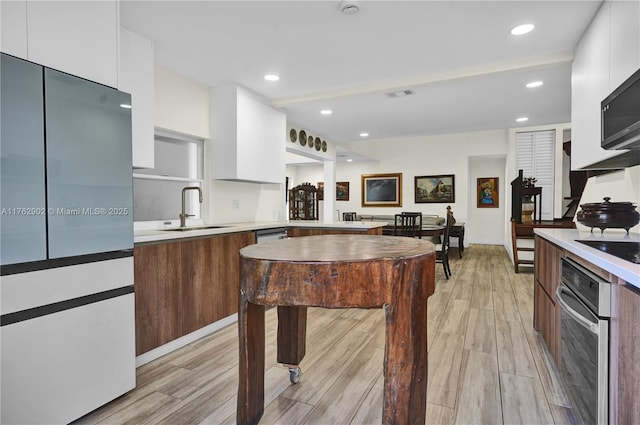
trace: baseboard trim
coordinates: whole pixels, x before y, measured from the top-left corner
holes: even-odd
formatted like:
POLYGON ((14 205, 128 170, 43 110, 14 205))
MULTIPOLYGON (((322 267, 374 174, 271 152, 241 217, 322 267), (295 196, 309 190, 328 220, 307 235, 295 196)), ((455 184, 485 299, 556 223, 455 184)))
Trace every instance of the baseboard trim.
POLYGON ((191 333, 181 337, 161 346, 142 354, 136 357, 135 364, 136 368, 159 358, 191 343, 196 341, 201 338, 219 330, 237 321, 238 317, 237 313, 232 315, 197 330, 191 333))

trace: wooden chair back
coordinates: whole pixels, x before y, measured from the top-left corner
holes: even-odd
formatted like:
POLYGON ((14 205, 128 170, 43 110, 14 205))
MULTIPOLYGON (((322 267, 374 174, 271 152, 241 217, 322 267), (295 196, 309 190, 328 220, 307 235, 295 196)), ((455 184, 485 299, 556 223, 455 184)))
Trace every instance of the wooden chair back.
POLYGON ((356 212, 344 212, 343 211, 342 216, 343 221, 355 221, 357 220, 357 216, 356 212))
POLYGON ((397 236, 416 237, 421 238, 422 222, 421 217, 422 217, 421 213, 403 212, 399 214, 395 214, 394 219, 394 235, 397 236))

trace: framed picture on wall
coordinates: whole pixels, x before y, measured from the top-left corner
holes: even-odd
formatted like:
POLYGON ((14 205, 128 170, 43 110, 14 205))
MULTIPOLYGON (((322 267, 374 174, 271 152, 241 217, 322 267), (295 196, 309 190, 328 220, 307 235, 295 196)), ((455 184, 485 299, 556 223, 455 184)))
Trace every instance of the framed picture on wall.
POLYGON ((489 178, 477 178, 477 208, 499 208, 499 177, 491 177, 489 178))
POLYGON ((348 181, 346 182, 336 182, 336 200, 339 201, 349 201, 349 183, 348 181))
POLYGON ((402 207, 402 173, 394 173, 392 174, 373 174, 361 175, 361 201, 362 207, 402 207))
POLYGON ((454 175, 433 175, 429 176, 415 176, 415 203, 451 203, 455 202, 455 194, 454 175))
MULTIPOLYGON (((336 182, 336 201, 349 201, 349 182, 336 182)), ((318 200, 324 200, 324 182, 317 182, 318 193, 317 191, 318 196, 318 200)))

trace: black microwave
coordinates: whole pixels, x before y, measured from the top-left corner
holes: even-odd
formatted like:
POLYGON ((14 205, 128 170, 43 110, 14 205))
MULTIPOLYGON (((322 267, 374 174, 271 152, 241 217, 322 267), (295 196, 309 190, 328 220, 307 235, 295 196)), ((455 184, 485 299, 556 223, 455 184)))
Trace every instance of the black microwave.
POLYGON ((640 149, 640 68, 624 82, 620 86, 601 102, 601 144, 602 148, 610 150, 627 149, 640 149))

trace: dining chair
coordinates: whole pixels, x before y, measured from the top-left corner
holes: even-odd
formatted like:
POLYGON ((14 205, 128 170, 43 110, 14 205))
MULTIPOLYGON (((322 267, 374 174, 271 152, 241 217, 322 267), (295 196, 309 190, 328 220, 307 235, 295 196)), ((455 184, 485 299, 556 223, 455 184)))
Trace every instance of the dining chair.
POLYGON ((421 238, 421 232, 422 228, 421 221, 421 213, 415 213, 403 212, 399 214, 395 214, 394 219, 394 230, 393 235, 397 236, 416 237, 421 238))
POLYGON ((448 280, 451 275, 451 271, 449 263, 448 255, 449 251, 449 244, 450 234, 452 222, 452 217, 451 213, 447 213, 444 231, 442 241, 442 243, 436 245, 436 263, 440 263, 443 264, 443 268, 446 279, 448 280))
POLYGON ((344 212, 343 211, 342 216, 343 221, 355 221, 357 220, 357 216, 356 212, 344 212))

